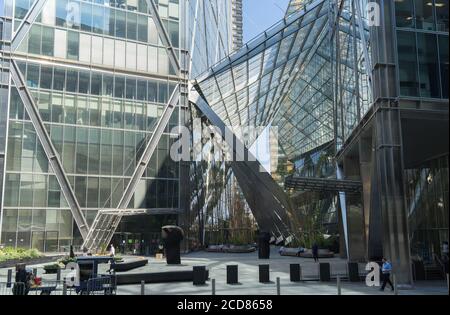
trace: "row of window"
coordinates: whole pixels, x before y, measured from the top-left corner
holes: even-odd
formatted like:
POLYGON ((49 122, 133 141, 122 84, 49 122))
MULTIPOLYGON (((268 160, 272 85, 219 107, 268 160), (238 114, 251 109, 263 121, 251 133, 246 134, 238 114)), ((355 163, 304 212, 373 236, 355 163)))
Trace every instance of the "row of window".
POLYGON ((48 90, 94 95, 95 96, 112 97, 120 99, 124 99, 166 104, 168 101, 176 86, 176 82, 148 80, 125 76, 88 71, 78 70, 61 67, 57 67, 28 63, 19 62, 19 67, 24 75, 29 88, 38 88, 48 90))
POLYGON ((166 48, 159 47, 140 44, 96 36, 92 36, 84 33, 62 30, 39 25, 33 25, 28 36, 28 39, 23 42, 19 50, 25 53, 48 56, 112 67, 152 73, 157 73, 161 75, 174 75, 175 73, 170 64, 168 54, 166 48))
POLYGON ((409 31, 397 31, 399 69, 400 89, 401 96, 408 96, 432 98, 448 98, 449 59, 448 42, 448 36, 439 35, 409 31))
POLYGON ((412 28, 427 30, 449 32, 449 4, 448 0, 402 0, 400 1, 395 1, 396 13, 396 23, 397 27, 412 28))
POLYGON ((70 246, 73 233, 73 220, 70 210, 40 209, 26 210, 28 209, 4 209, 3 214, 3 222, 2 227, 1 242, 7 246, 27 248, 35 248, 44 251, 45 246, 50 251, 58 251, 58 238, 61 246, 70 246), (44 245, 44 238, 46 244, 44 245))
MULTIPOLYGON (((115 9, 108 6, 93 4, 89 2, 68 0, 48 0, 42 12, 36 21, 51 26, 57 26, 75 30, 79 30, 132 40, 136 40, 146 43, 158 44, 158 39, 155 26, 153 20, 146 14, 137 14, 133 12, 115 9)), ((160 15, 174 46, 179 47, 179 4, 171 2, 168 6, 160 5, 160 15), (171 20, 167 20, 170 16, 171 20)), ((24 18, 28 10, 30 4, 30 0, 16 0, 16 6, 15 17, 19 20, 24 18)), ((16 26, 21 23, 16 23, 16 26)))
MULTIPOLYGON (((5 200, 4 207, 47 208, 67 208, 67 204, 55 176, 51 175, 47 175, 7 173, 6 178, 5 200)), ((116 208, 129 180, 119 178, 75 177, 69 177, 80 207, 92 209, 107 208, 116 208)), ((135 193, 129 207, 139 209, 166 208, 178 208, 178 200, 179 182, 176 180, 152 179, 142 179, 139 184, 135 193)))
MULTIPOLYGON (((50 125, 49 129, 52 141, 61 158, 63 166, 68 174, 82 174, 112 176, 131 176, 150 136, 142 133, 79 127, 50 125)), ((50 171, 48 161, 31 124, 11 121, 8 139, 7 170, 21 172, 46 173, 50 171)), ((169 152, 174 140, 165 134, 161 139, 155 151, 143 177, 156 178, 177 178, 179 174, 178 169, 179 165, 171 159, 169 152)))

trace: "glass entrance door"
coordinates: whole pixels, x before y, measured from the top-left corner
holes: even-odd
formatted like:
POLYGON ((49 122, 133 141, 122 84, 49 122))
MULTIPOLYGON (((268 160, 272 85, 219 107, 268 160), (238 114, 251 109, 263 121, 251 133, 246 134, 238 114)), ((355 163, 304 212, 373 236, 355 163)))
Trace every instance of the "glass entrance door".
POLYGON ((48 252, 57 252, 58 250, 58 244, 59 232, 57 231, 48 231, 46 232, 45 243, 45 251, 48 252))
POLYGON ((32 248, 36 249, 42 252, 46 251, 45 250, 45 241, 44 243, 45 237, 45 232, 41 231, 33 231, 32 234, 32 248))

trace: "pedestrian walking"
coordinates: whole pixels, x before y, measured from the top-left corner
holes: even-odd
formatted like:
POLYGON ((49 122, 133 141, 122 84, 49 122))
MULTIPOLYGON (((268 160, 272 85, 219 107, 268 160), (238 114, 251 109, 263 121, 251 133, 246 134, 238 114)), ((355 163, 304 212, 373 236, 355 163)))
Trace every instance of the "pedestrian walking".
POLYGON ((318 262, 319 260, 319 245, 318 247, 317 243, 314 243, 312 247, 312 254, 315 262, 318 262))
POLYGON ((394 291, 394 287, 390 279, 390 277, 392 270, 392 266, 390 262, 385 258, 383 258, 382 263, 383 261, 382 268, 382 277, 383 283, 381 288, 380 291, 384 291, 385 288, 388 283, 391 287, 392 291, 394 291))

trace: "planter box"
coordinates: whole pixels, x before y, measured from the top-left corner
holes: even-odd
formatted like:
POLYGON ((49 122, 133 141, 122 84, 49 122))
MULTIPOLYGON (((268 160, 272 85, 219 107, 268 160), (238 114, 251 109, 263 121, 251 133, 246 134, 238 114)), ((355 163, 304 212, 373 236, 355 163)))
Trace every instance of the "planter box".
POLYGON ((61 257, 62 256, 47 256, 43 257, 30 259, 17 259, 0 262, 0 268, 9 268, 17 266, 15 265, 21 263, 28 265, 44 264, 45 263, 55 262, 57 259, 61 257))

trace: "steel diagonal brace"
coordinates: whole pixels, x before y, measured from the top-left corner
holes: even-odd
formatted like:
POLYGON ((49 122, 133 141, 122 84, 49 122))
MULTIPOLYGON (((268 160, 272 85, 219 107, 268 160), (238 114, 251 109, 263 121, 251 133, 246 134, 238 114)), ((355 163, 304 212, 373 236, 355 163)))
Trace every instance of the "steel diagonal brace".
MULTIPOLYGON (((10 69, 11 77, 17 88, 20 97, 24 105, 26 111, 33 125, 49 162, 54 172, 63 193, 70 208, 74 219, 84 240, 90 229, 84 216, 65 172, 57 151, 53 145, 43 121, 40 115, 38 107, 25 83, 25 81, 16 62, 11 56, 11 64, 10 69)), ((23 21, 15 33, 11 42, 11 52, 16 51, 28 33, 33 24, 45 5, 46 0, 36 0, 28 12, 23 21)))
POLYGON ((369 85, 370 95, 373 96, 372 77, 372 67, 371 60, 369 55, 368 46, 368 40, 366 40, 366 35, 363 22, 361 5, 359 0, 355 0, 357 14, 358 22, 358 27, 360 35, 360 39, 362 42, 362 47, 365 61, 366 73, 368 77, 369 83, 369 85))
POLYGON ((23 103, 27 113, 35 129, 37 135, 41 143, 50 164, 61 187, 61 189, 68 203, 75 221, 83 238, 87 236, 89 229, 86 219, 83 215, 74 193, 71 188, 70 183, 64 171, 62 163, 56 150, 51 141, 51 139, 39 114, 39 110, 29 90, 26 86, 17 64, 14 60, 11 60, 11 65, 10 70, 11 76, 17 88, 20 97, 23 103))
POLYGON ((134 194, 138 184, 141 179, 160 140, 180 99, 180 85, 177 85, 150 139, 140 159, 129 183, 116 209, 114 210, 108 210, 107 214, 100 210, 97 215, 86 239, 83 246, 91 250, 96 250, 109 243, 114 233, 120 222, 123 215, 127 213, 128 206, 134 194), (109 220, 110 229, 106 232, 98 229, 98 225, 103 215, 115 216, 109 220), (99 233, 103 233, 101 237, 99 237, 99 233), (97 243, 104 243, 102 244, 95 244, 97 243))
MULTIPOLYGON (((218 115, 214 112, 199 91, 191 91, 190 96, 190 102, 196 105, 199 110, 207 117, 211 124, 218 128, 222 134, 222 138, 233 151, 233 160, 231 164, 234 173, 249 205, 261 230, 265 230, 272 233, 278 238, 283 238, 288 240, 291 236, 289 225, 290 219, 289 219, 292 208, 286 195, 282 189, 267 172, 261 172, 261 165, 240 140, 233 135, 233 140, 226 136, 233 134, 218 115), (243 153, 236 149, 237 147, 244 148, 243 153)), ((197 84, 196 88, 200 89, 197 84)))
POLYGON ((172 65, 178 76, 181 71, 180 63, 179 63, 177 55, 166 30, 161 19, 159 14, 158 9, 154 1, 155 0, 146 0, 149 9, 152 17, 155 23, 158 33, 161 37, 162 43, 167 49, 169 53, 169 58, 172 65))
POLYGON ((28 33, 31 27, 41 12, 47 1, 48 0, 37 0, 33 2, 31 7, 28 11, 26 15, 15 34, 14 34, 13 38, 11 42, 11 50, 12 52, 16 51, 28 33))

